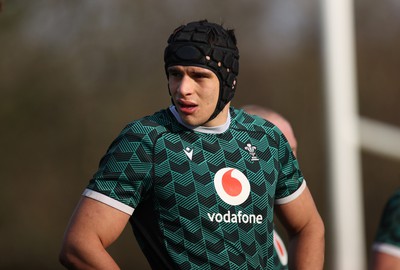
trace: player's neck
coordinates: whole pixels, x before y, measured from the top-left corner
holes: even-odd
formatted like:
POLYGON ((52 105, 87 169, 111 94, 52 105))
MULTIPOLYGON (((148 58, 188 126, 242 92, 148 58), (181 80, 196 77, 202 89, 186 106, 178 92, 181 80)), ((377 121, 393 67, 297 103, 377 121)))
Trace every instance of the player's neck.
POLYGON ((179 114, 176 110, 174 106, 170 106, 170 110, 178 122, 182 125, 189 129, 199 132, 204 133, 215 134, 219 134, 224 132, 229 128, 231 120, 231 117, 229 111, 229 107, 228 109, 225 118, 225 122, 220 125, 212 126, 192 126, 185 123, 182 119, 179 114))

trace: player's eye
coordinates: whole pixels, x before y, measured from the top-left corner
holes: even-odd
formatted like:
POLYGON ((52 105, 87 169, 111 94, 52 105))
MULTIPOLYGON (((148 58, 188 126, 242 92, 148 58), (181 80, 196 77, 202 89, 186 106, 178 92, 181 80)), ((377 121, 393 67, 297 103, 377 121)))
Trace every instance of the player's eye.
POLYGON ((195 78, 199 79, 208 78, 210 77, 209 74, 201 72, 196 72, 191 75, 195 78))
POLYGON ((180 72, 176 70, 169 70, 168 73, 169 77, 180 77, 182 76, 181 72, 180 72))

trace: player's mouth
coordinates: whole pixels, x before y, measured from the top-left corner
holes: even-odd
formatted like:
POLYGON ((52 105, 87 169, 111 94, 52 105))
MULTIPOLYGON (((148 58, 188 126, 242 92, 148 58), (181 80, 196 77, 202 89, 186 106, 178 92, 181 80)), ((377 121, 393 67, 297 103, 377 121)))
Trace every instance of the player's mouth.
POLYGON ((182 113, 187 115, 192 114, 195 112, 198 107, 197 104, 196 104, 193 102, 182 100, 180 100, 176 103, 178 104, 178 108, 182 113))

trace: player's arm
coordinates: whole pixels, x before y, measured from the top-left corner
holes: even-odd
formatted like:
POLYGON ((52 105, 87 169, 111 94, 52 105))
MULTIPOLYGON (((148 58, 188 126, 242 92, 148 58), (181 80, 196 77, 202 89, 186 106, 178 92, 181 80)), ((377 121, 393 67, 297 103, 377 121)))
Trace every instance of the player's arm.
POLYGON ((309 270, 323 270, 325 241, 324 236, 324 225, 315 205, 309 189, 306 187, 299 197, 285 204, 275 205, 277 215, 288 232, 289 238, 289 269, 296 270, 306 269, 309 270))
POLYGON ((383 252, 378 251, 374 251, 372 255, 372 259, 371 270, 385 270, 400 269, 400 258, 383 252))
POLYGON ((115 262, 105 249, 114 242, 119 236, 128 222, 130 216, 127 214, 100 202, 83 196, 76 209, 66 230, 59 259, 64 266, 69 269, 105 269, 110 270, 119 268, 115 262))

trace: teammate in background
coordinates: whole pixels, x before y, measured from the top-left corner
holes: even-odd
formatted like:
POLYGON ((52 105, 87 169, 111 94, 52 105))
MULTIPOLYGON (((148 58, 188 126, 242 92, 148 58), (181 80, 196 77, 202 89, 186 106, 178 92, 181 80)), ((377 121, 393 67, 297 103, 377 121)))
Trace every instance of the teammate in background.
POLYGON ((297 151, 298 147, 296 138, 292 127, 289 121, 284 117, 280 114, 275 111, 268 108, 257 105, 250 104, 242 107, 243 110, 250 114, 257 115, 269 121, 278 127, 282 132, 286 138, 290 145, 294 155, 297 157, 297 151))
MULTIPOLYGON (((241 108, 250 114, 257 115, 269 121, 278 127, 282 132, 288 141, 292 149, 294 155, 297 157, 297 141, 293 130, 291 125, 289 121, 280 114, 275 111, 268 108, 257 105, 250 104, 252 105, 246 105, 241 108)), ((288 269, 288 256, 286 248, 284 243, 279 235, 274 228, 274 242, 275 252, 276 258, 274 262, 275 266, 274 270, 284 270, 288 269)))
POLYGON ((374 242, 372 247, 371 270, 389 270, 400 269, 400 187, 389 199, 385 206, 380 222, 374 242))
POLYGON ((236 90, 239 67, 239 54, 233 30, 203 20, 186 24, 175 29, 169 38, 164 54, 165 67, 172 104, 167 108, 128 124, 110 146, 100 162, 99 168, 87 186, 66 230, 60 255, 60 262, 69 269, 120 269, 106 249, 118 238, 129 221, 142 250, 153 269, 273 269, 273 209, 275 203, 275 209, 286 226, 290 240, 289 268, 296 269, 319 270, 323 268, 324 254, 324 225, 289 144, 278 128, 262 118, 250 115, 229 105, 236 90))

